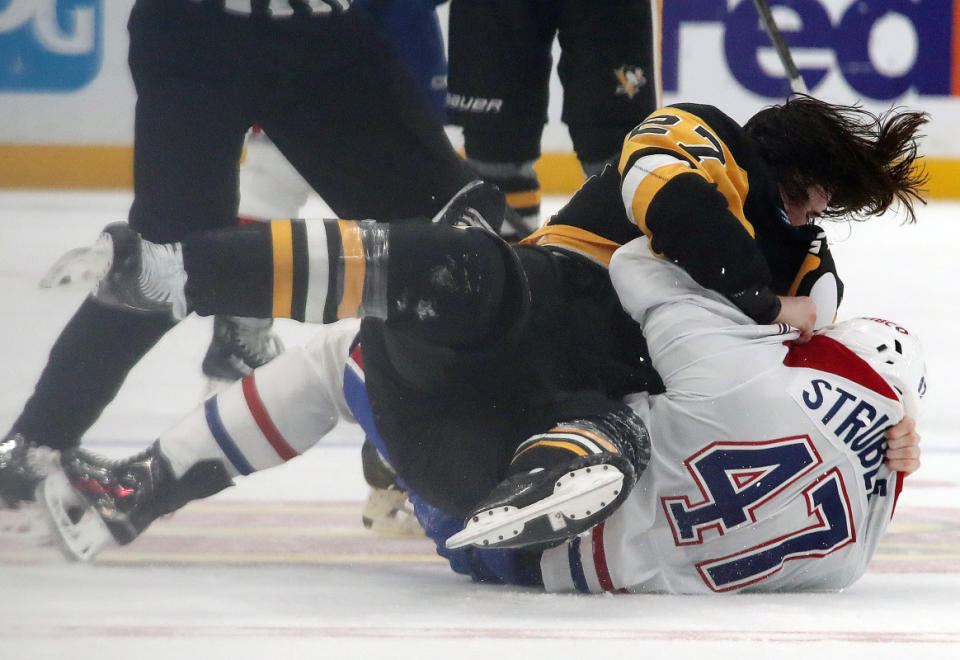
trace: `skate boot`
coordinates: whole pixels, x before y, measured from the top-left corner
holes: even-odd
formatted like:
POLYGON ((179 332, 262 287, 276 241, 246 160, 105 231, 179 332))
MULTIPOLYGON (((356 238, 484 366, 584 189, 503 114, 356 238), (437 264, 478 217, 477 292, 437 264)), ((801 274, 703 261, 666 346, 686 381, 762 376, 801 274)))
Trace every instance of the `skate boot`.
POLYGON ((504 239, 512 242, 521 240, 540 227, 541 188, 533 161, 521 163, 497 163, 468 158, 468 163, 473 169, 489 185, 495 186, 503 194, 508 210, 504 217, 505 221, 498 231, 504 239))
POLYGON ((113 461, 81 449, 72 450, 61 457, 62 470, 44 479, 37 491, 37 497, 44 510, 57 541, 68 558, 86 561, 111 544, 125 545, 137 538, 155 519, 178 509, 191 500, 209 496, 231 485, 232 481, 220 461, 203 461, 196 464, 179 479, 175 477, 167 459, 156 443, 134 457, 113 461))
POLYGON ((177 244, 157 244, 144 240, 127 223, 119 222, 106 226, 98 240, 91 250, 99 256, 102 262, 102 273, 93 293, 94 298, 102 304, 127 310, 148 313, 168 313, 178 320, 186 317, 186 303, 184 289, 186 275, 183 265, 181 246, 177 244))
POLYGON ((35 491, 44 477, 57 469, 58 452, 47 447, 33 445, 20 434, 13 434, 0 441, 0 536, 36 543, 43 543, 49 540, 49 532, 35 500, 35 491))
POLYGON ((568 422, 526 440, 515 451, 507 476, 474 511, 467 521, 464 530, 447 539, 446 548, 453 549, 469 545, 493 548, 528 547, 547 547, 581 534, 611 515, 627 497, 649 460, 649 437, 642 421, 633 412, 619 411, 600 418, 568 422))
POLYGON ((399 485, 397 475, 375 447, 369 440, 365 440, 361 450, 362 465, 364 477, 370 488, 362 514, 363 525, 374 533, 395 536, 423 536, 424 533, 415 516, 406 491, 399 485))
POLYGON ((216 315, 214 319, 214 327, 212 339, 202 363, 202 371, 208 381, 208 394, 216 393, 232 383, 251 373, 254 369, 267 363, 281 353, 284 348, 283 343, 272 329, 273 320, 221 315, 216 315))
POLYGON ((511 224, 520 220, 514 211, 507 205, 504 195, 496 185, 477 179, 464 186, 444 207, 433 219, 433 223, 444 223, 452 226, 469 227, 481 227, 497 235, 504 223, 511 224))

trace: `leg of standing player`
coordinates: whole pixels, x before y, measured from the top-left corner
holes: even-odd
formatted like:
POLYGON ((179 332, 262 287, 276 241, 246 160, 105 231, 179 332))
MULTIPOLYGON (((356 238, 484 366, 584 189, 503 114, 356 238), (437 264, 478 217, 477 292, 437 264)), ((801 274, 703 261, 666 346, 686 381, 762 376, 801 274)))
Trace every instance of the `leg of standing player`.
POLYGON ((558 72, 564 91, 562 119, 568 127, 577 157, 586 176, 598 175, 605 164, 618 158, 624 137, 651 112, 660 106, 661 90, 660 65, 660 0, 611 0, 602 4, 583 0, 567 0, 561 3, 558 37, 561 48, 558 72))
POLYGON ((469 162, 483 177, 503 190, 511 207, 520 215, 527 232, 536 228, 540 220, 540 185, 533 165, 539 159, 542 130, 547 118, 548 90, 552 60, 551 49, 556 31, 557 10, 554 3, 535 0, 493 0, 482 2, 467 0, 451 0, 449 28, 449 108, 452 123, 463 127, 465 153, 469 162))

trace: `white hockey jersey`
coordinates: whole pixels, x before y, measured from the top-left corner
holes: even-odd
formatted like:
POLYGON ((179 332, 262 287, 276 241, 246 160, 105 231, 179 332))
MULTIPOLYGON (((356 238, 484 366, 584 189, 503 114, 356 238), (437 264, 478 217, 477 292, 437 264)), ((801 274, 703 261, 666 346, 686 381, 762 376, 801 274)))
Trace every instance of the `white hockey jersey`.
POLYGON ((703 593, 745 590, 821 590, 844 588, 862 575, 891 517, 902 477, 886 469, 884 429, 900 420, 904 411, 894 391, 861 358, 834 340, 820 335, 801 347, 788 342, 797 335, 782 325, 758 326, 718 294, 701 288, 680 268, 651 254, 645 237, 618 249, 610 265, 611 276, 626 310, 643 325, 653 363, 667 387, 664 395, 633 395, 628 401, 647 423, 652 439, 652 459, 625 504, 604 523, 566 544, 544 552, 540 565, 547 590, 703 593))

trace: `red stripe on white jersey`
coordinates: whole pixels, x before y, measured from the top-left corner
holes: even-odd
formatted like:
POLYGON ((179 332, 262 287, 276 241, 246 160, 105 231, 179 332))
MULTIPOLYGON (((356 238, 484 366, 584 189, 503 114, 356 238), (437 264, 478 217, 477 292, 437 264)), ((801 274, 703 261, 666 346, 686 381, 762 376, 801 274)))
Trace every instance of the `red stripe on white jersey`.
POLYGON ((789 350, 783 362, 785 366, 809 368, 841 376, 894 401, 899 400, 894 390, 869 364, 844 345, 829 337, 815 334, 807 344, 789 344, 789 350))

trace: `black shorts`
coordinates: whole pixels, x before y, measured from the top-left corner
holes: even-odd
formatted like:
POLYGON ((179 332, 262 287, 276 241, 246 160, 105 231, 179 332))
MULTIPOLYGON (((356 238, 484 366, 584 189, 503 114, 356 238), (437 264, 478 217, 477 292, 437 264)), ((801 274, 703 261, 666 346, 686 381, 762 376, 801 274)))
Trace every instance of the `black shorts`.
POLYGON ((431 504, 455 516, 464 517, 502 479, 516 446, 530 435, 548 430, 559 422, 602 414, 622 408, 621 397, 628 392, 658 389, 659 377, 639 357, 647 354, 638 326, 623 313, 604 269, 579 258, 564 256, 542 247, 519 246, 515 248, 530 288, 531 307, 496 341, 475 350, 451 349, 424 342, 412 333, 375 319, 364 319, 361 332, 365 380, 377 427, 395 469, 409 488, 431 504))
POLYGON ((562 50, 557 70, 564 90, 562 120, 568 125, 577 155, 584 162, 599 162, 617 153, 626 134, 659 105, 659 15, 652 12, 650 0, 451 0, 449 31, 449 61, 448 102, 452 123, 463 126, 468 156, 480 160, 504 162, 535 160, 540 154, 540 137, 547 113, 552 42, 557 36, 562 50))
POLYGON ((253 124, 259 125, 339 217, 393 219, 432 215, 473 176, 454 151, 423 94, 370 17, 365 12, 348 12, 342 15, 270 19, 224 14, 213 1, 202 5, 189 0, 138 0, 131 13, 129 63, 138 96, 135 122, 134 203, 130 213, 131 224, 151 241, 179 241, 188 231, 228 226, 236 222, 238 183, 237 170, 246 131, 253 124))

